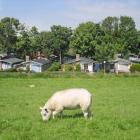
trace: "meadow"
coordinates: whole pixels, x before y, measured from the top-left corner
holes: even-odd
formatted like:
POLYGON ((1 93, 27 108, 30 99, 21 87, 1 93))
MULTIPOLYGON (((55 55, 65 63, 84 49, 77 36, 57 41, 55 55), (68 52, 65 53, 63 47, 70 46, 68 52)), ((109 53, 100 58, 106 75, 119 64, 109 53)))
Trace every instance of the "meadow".
POLYGON ((85 77, 77 78, 79 77, 71 78, 27 78, 0 78, 0 140, 140 140, 140 77, 116 77, 114 76, 108 77, 95 77, 89 78, 85 77), (40 113, 39 107, 44 105, 47 100, 55 91, 63 89, 72 88, 85 88, 89 90, 93 95, 93 102, 92 106, 93 118, 92 120, 85 120, 80 110, 64 111, 64 115, 62 119, 58 116, 55 120, 51 119, 48 123, 42 121, 40 113), (35 87, 30 87, 30 85, 35 85, 35 87))

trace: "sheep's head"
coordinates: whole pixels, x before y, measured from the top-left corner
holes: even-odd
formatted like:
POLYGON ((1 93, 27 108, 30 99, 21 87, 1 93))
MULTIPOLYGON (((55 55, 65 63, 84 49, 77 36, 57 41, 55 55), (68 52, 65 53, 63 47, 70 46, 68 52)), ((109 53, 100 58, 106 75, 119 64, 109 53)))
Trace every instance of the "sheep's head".
POLYGON ((50 117, 51 113, 47 108, 40 107, 41 113, 41 114, 43 121, 48 121, 50 117))

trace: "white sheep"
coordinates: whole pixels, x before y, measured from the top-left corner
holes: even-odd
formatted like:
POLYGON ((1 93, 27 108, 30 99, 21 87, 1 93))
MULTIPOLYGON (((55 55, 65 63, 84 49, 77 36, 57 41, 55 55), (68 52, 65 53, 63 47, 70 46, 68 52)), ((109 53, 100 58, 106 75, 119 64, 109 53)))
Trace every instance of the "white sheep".
POLYGON ((68 109, 72 109, 81 108, 81 109, 83 113, 85 118, 90 117, 91 117, 90 107, 91 105, 92 99, 92 95, 85 89, 66 89, 68 90, 59 91, 54 94, 47 102, 44 107, 40 107, 41 111, 42 119, 45 121, 49 120, 52 114, 53 118, 55 118, 55 115, 64 111, 62 110, 68 109))

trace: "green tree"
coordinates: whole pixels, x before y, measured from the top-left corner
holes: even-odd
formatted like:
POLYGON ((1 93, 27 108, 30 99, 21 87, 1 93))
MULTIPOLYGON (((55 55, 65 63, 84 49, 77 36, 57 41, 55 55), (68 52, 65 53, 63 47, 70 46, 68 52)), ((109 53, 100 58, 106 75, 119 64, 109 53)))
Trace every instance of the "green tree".
POLYGON ((136 54, 139 55, 140 58, 140 31, 138 31, 137 34, 137 50, 136 54))
POLYGON ((95 52, 94 49, 95 51, 95 46, 94 39, 96 35, 96 27, 94 23, 92 22, 85 22, 87 23, 83 23, 78 26, 74 31, 73 36, 70 43, 70 47, 74 48, 76 51, 76 53, 78 53, 82 55, 83 56, 89 57, 93 57, 95 52))
POLYGON ((18 19, 8 17, 4 17, 6 18, 1 19, 0 24, 0 43, 1 51, 4 52, 8 53, 8 54, 12 52, 13 52, 13 48, 17 40, 17 34, 19 29, 20 23, 18 19))
POLYGON ((24 59, 26 55, 29 55, 29 57, 32 50, 31 49, 31 42, 29 36, 29 32, 24 26, 21 31, 19 33, 15 48, 16 54, 17 52, 17 56, 24 59))
POLYGON ((137 48, 136 50, 137 42, 137 31, 136 29, 134 20, 130 17, 126 16, 122 16, 120 17, 119 32, 119 36, 120 40, 119 43, 122 44, 123 44, 124 50, 123 49, 123 53, 126 57, 130 52, 133 53, 137 53, 137 48))
POLYGON ((63 27, 59 25, 57 26, 55 25, 51 27, 51 51, 52 49, 54 53, 58 55, 59 55, 60 59, 60 64, 64 63, 62 61, 64 53, 68 50, 69 46, 69 43, 71 38, 72 32, 71 28, 63 27))
POLYGON ((53 54, 53 49, 52 51, 51 46, 52 42, 51 44, 52 41, 51 32, 44 31, 40 33, 40 44, 41 50, 46 57, 48 57, 52 52, 53 54))
POLYGON ((33 26, 29 32, 30 46, 30 55, 34 56, 38 51, 41 51, 41 42, 40 35, 37 28, 34 26, 33 26))
POLYGON ((75 48, 76 52, 77 53, 81 54, 83 56, 92 58, 99 61, 108 60, 108 59, 113 57, 113 47, 110 42, 111 38, 101 27, 100 24, 95 24, 92 22, 86 22, 88 23, 83 23, 78 26, 74 32, 74 34, 70 44, 71 46, 71 47, 75 48))
POLYGON ((102 22, 102 27, 106 34, 110 35, 110 37, 111 35, 114 40, 116 36, 117 37, 118 37, 119 23, 119 18, 115 17, 109 17, 105 18, 102 22))

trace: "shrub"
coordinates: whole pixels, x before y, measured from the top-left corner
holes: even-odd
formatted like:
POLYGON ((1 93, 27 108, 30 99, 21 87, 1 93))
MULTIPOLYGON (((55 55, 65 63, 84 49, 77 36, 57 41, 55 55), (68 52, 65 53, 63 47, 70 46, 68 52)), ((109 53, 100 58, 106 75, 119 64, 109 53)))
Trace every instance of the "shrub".
POLYGON ((69 64, 67 65, 65 65, 65 70, 66 72, 70 71, 74 71, 74 69, 73 65, 69 64))
POLYGON ((133 73, 135 72, 135 68, 134 64, 130 66, 130 72, 133 73))
POLYGON ((133 73, 137 71, 138 72, 140 72, 140 64, 132 64, 130 68, 130 71, 133 73))
POLYGON ((76 71, 81 71, 81 69, 80 64, 76 64, 76 71))
POLYGON ((48 69, 48 71, 60 71, 58 70, 62 67, 61 66, 59 62, 56 62, 52 63, 52 64, 48 69))
POLYGON ((3 71, 7 72, 16 72, 18 71, 14 68, 11 68, 3 71))

